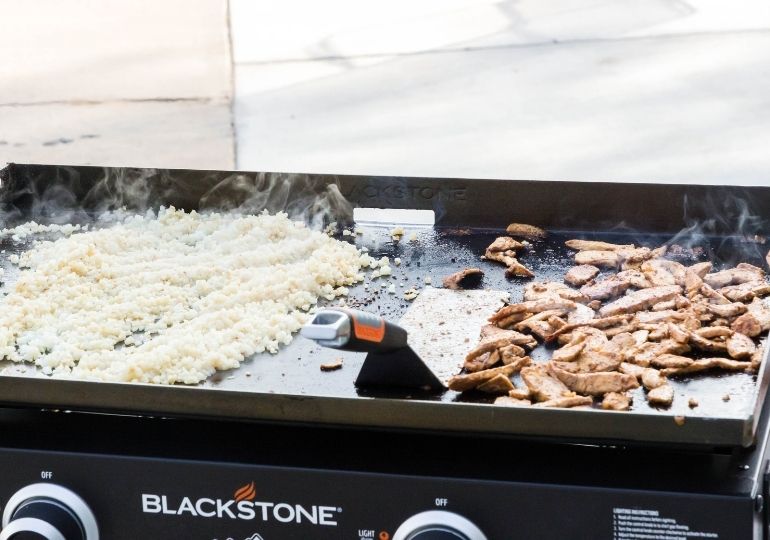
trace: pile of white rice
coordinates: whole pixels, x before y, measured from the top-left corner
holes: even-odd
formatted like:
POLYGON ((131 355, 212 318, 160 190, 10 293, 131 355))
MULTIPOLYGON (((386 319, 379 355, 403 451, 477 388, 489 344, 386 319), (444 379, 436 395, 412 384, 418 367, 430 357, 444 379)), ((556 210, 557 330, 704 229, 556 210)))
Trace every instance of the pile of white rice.
POLYGON ((17 260, 22 273, 0 301, 0 356, 19 362, 33 362, 46 373, 92 380, 195 384, 219 370, 234 368, 248 355, 265 351, 276 352, 281 344, 288 344, 320 297, 330 299, 347 293, 346 286, 362 280, 361 267, 371 258, 358 252, 354 246, 309 229, 283 215, 190 214, 171 208, 141 216, 125 216, 108 228, 77 233, 56 240, 39 242, 17 260))

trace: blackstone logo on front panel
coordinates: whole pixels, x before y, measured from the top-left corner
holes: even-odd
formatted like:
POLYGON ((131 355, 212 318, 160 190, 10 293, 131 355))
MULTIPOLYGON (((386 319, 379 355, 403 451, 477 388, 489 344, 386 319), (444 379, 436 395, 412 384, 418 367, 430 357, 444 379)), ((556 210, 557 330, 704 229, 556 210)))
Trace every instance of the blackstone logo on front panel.
POLYGON ((141 497, 143 513, 210 518, 220 518, 244 520, 259 520, 263 522, 271 522, 337 526, 337 515, 343 510, 335 506, 314 505, 310 506, 280 502, 257 501, 255 483, 251 482, 235 490, 232 498, 228 499, 201 497, 196 499, 188 497, 173 499, 166 495, 142 493, 141 497))

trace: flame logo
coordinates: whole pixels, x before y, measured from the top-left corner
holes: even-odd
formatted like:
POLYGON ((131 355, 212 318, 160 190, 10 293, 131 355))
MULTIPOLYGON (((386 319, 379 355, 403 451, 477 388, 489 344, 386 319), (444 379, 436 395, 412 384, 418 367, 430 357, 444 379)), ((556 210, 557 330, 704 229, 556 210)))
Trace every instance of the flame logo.
POLYGON ((252 480, 252 482, 241 487, 236 490, 234 494, 234 498, 237 503, 244 500, 252 501, 256 496, 255 484, 252 480))

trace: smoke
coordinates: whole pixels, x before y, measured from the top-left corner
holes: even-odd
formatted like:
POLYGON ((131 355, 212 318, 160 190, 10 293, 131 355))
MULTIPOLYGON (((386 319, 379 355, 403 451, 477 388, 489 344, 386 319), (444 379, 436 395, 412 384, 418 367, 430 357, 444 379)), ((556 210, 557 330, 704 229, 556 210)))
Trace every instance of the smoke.
POLYGON ((89 223, 105 212, 125 209, 139 214, 165 206, 204 211, 228 211, 252 215, 265 210, 271 213, 286 212, 292 219, 305 221, 311 227, 320 229, 332 221, 345 223, 352 222, 352 206, 341 193, 338 185, 323 178, 297 174, 271 173, 228 173, 197 171, 174 171, 151 169, 44 166, 10 166, 2 171, 0 179, 0 226, 5 227, 31 220, 46 223, 89 223))

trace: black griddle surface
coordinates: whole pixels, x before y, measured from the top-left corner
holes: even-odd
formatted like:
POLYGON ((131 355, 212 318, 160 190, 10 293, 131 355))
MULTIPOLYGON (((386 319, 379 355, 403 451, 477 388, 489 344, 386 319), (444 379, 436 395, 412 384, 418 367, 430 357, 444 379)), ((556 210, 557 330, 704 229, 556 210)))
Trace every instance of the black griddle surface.
MULTIPOLYGON (((246 359, 238 369, 220 372, 197 386, 100 383, 46 377, 30 365, 0 365, 0 404, 158 415, 364 426, 386 429, 478 433, 497 436, 708 446, 747 446, 752 444, 768 376, 764 365, 757 376, 742 373, 706 374, 673 380, 676 397, 670 410, 648 407, 641 388, 634 395, 634 408, 631 412, 493 406, 488 395, 447 393, 426 396, 415 392, 358 390, 353 384, 365 355, 333 352, 298 336, 276 355, 262 354, 246 359), (333 372, 320 372, 319 365, 343 356, 344 368, 333 372), (690 396, 699 400, 697 409, 686 406, 690 396)), ((424 288, 426 276, 439 287, 443 276, 467 266, 479 266, 486 272, 481 287, 509 292, 513 302, 521 300, 523 287, 531 280, 505 278, 502 264, 479 260, 486 246, 503 232, 508 221, 528 222, 543 226, 552 233, 546 241, 535 241, 519 259, 535 272, 537 281, 560 280, 573 262, 573 252, 562 245, 567 238, 586 238, 654 247, 673 240, 681 244, 691 241, 705 250, 699 256, 677 260, 687 263, 711 259, 717 269, 743 262, 764 266, 765 245, 738 235, 680 231, 681 210, 674 217, 671 208, 687 207, 687 200, 709 200, 722 195, 723 188, 672 186, 601 184, 601 188, 583 183, 294 175, 304 182, 336 183, 354 206, 433 208, 438 220, 436 228, 404 227, 406 234, 399 243, 390 239, 390 226, 357 225, 365 234, 337 237, 368 249, 372 257, 390 256, 393 276, 383 280, 397 287, 395 296, 380 286, 383 277, 351 288, 348 304, 397 321, 409 306, 402 293, 413 285, 424 288), (550 206, 498 210, 493 225, 483 207, 496 197, 502 203, 522 197, 550 202, 550 206), (429 184, 437 195, 433 200, 388 199, 398 188, 429 184), (606 215, 610 210, 626 218, 626 225, 607 226, 606 215), (633 201, 646 198, 657 202, 645 209, 633 201), (608 209, 607 198, 621 202, 608 209), (397 256, 403 261, 398 267, 392 261, 397 256)), ((216 184, 226 172, 156 171, 152 178, 199 189, 190 193, 171 190, 158 194, 156 202, 194 210, 205 185, 216 184)), ((11 171, 12 187, 37 186, 62 175, 60 167, 14 165, 11 171)), ((85 185, 113 172, 109 169, 81 167, 65 169, 69 185, 85 185)), ((7 256, 28 248, 30 244, 3 239, 1 259, 9 285, 18 271, 8 263, 7 256)), ((761 208, 770 208, 770 190, 756 188, 748 199, 761 208)), ((547 361, 552 349, 541 345, 532 355, 535 361, 547 361)), ((19 210, 19 221, 29 220, 29 207, 19 210)), ((17 206, 27 198, 14 195, 9 199, 17 206)), ((466 351, 458 351, 458 371, 466 351)), ((436 313, 436 318, 457 315, 436 313)), ((422 192, 406 188, 405 194, 422 192)))

